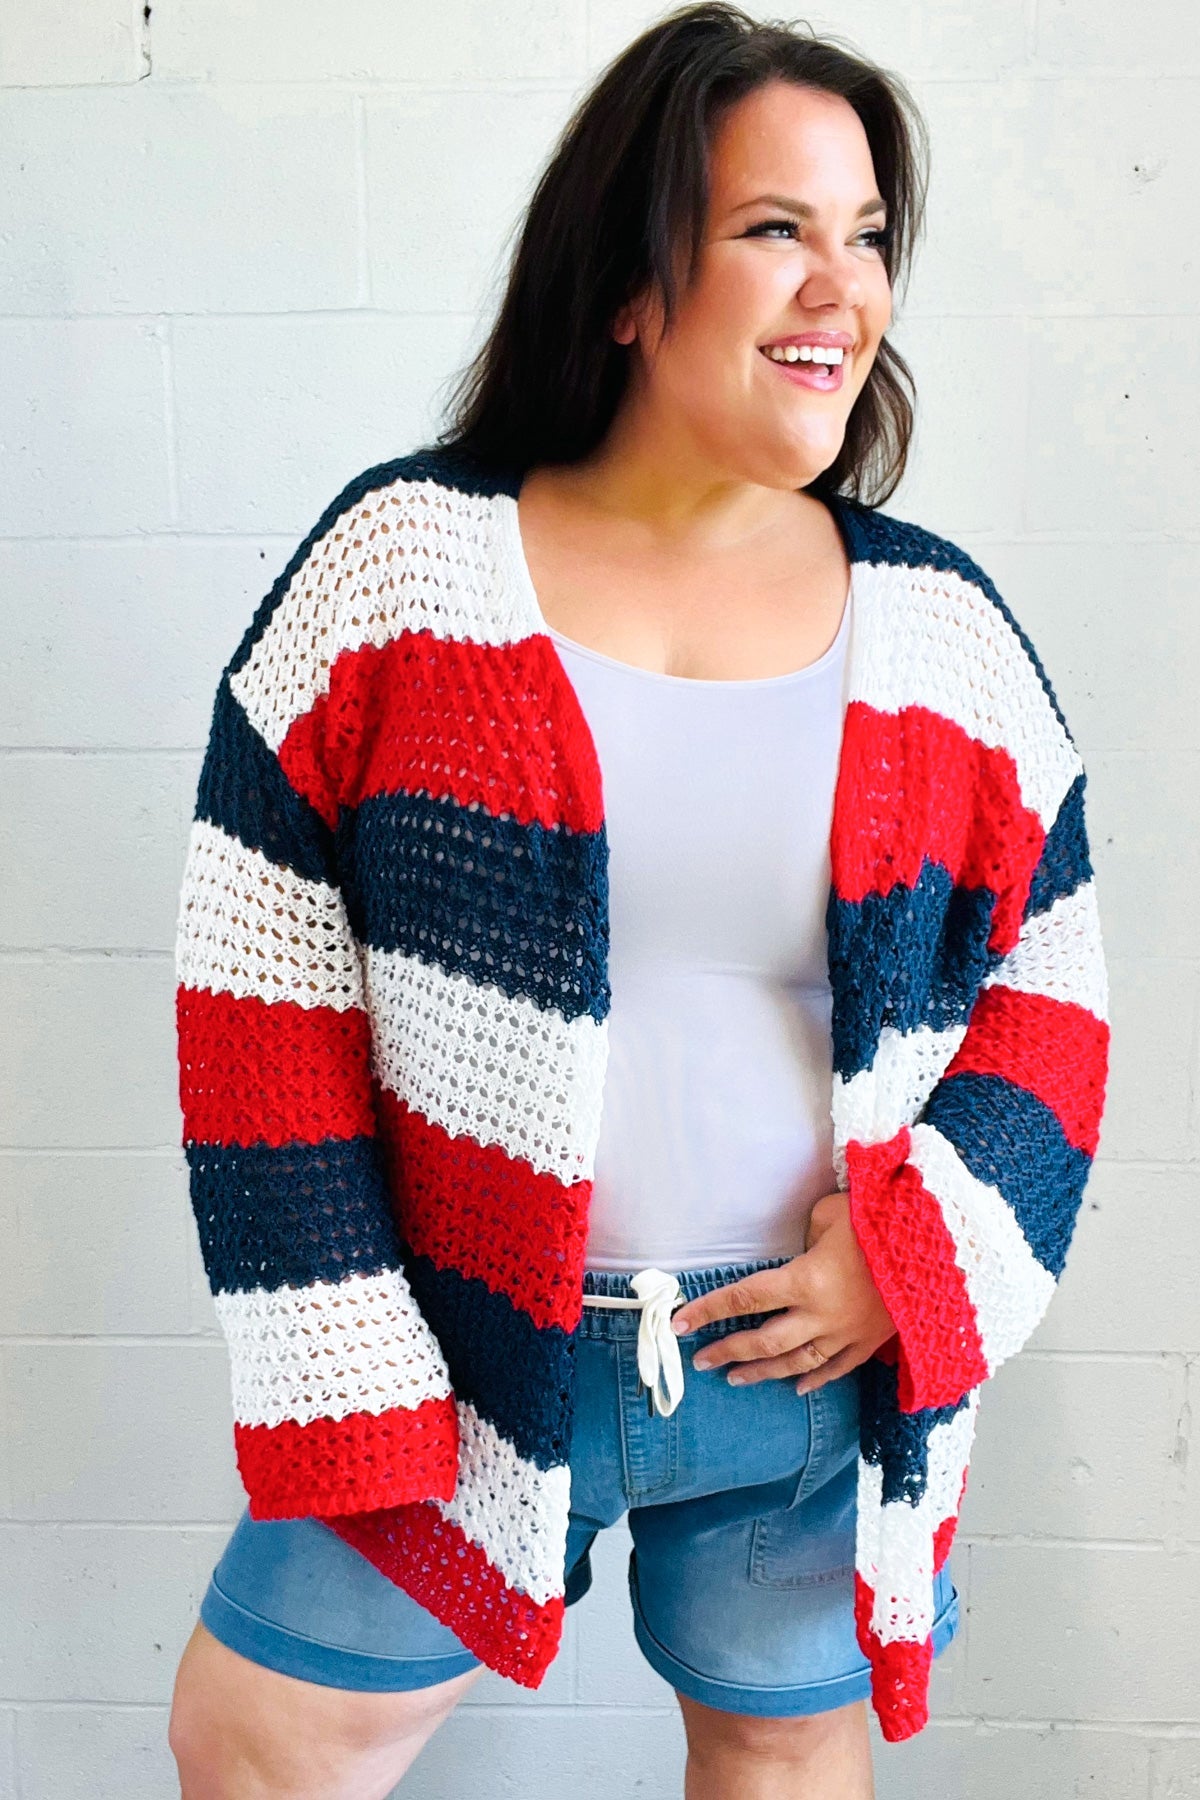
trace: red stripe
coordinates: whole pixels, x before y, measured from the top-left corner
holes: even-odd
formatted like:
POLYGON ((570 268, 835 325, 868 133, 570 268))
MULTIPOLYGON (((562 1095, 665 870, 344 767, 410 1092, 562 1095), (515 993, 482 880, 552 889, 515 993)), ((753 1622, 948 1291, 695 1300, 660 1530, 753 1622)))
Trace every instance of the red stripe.
POLYGON ((923 1730, 929 1719, 927 1696, 933 1656, 932 1633, 921 1643, 902 1639, 883 1644, 870 1625, 875 1596, 873 1590, 856 1570, 854 1607, 857 1642, 871 1665, 872 1704, 878 1718, 882 1736, 889 1742, 901 1742, 923 1730))
POLYGON ((538 1688, 560 1645, 565 1605, 561 1594, 540 1605, 510 1585, 477 1544, 432 1502, 345 1517, 328 1517, 323 1520, 386 1576, 456 1634, 464 1647, 495 1671, 527 1687, 538 1688))
POLYGON ((234 1424, 234 1436, 239 1471, 250 1498, 249 1509, 252 1519, 278 1519, 375 1509, 434 1496, 447 1500, 454 1494, 458 1467, 458 1425, 454 1398, 432 1398, 413 1408, 395 1408, 380 1414, 355 1413, 338 1420, 319 1418, 305 1424, 287 1420, 275 1426, 234 1424))
POLYGON ((176 999, 180 1092, 186 1142, 246 1146, 263 1143, 273 1146, 376 1134, 371 1103, 369 1022, 364 1011, 302 1006, 179 986, 176 999))
POLYGON ((830 838, 833 885, 840 899, 859 903, 869 894, 887 895, 896 884, 915 886, 926 860, 944 865, 957 885, 988 888, 997 895, 988 945, 1004 954, 1017 941, 1031 877, 1044 845, 1045 831, 1039 816, 1022 803, 1015 761, 1008 751, 979 742, 951 719, 917 704, 893 713, 882 712, 859 700, 847 706, 830 838))
POLYGON ((600 771, 594 743, 577 697, 548 636, 540 634, 499 646, 442 638, 429 631, 403 632, 382 647, 368 645, 343 652, 332 666, 329 691, 290 727, 278 755, 289 781, 333 828, 340 806, 352 807, 379 793, 418 792, 510 815, 520 823, 595 832, 603 821, 600 771), (510 754, 513 744, 521 746, 519 762, 510 754))
POLYGON ((453 1136, 382 1086, 377 1087, 381 1139, 386 1149, 395 1212, 401 1235, 416 1254, 429 1257, 437 1267, 479 1279, 527 1313, 537 1325, 573 1330, 580 1320, 591 1180, 568 1186, 495 1145, 481 1146, 467 1135, 453 1136))
POLYGON ((946 1079, 962 1072, 1000 1076, 1033 1094, 1054 1112, 1070 1145, 1095 1157, 1105 1092, 1110 1026, 1084 1006, 1042 994, 1024 992, 996 982, 980 990, 964 1040, 944 1073, 946 1079))
POLYGON ((955 1403, 989 1374, 965 1277, 955 1258, 955 1245, 936 1197, 927 1190, 917 1169, 907 1161, 911 1138, 906 1125, 889 1141, 865 1146, 853 1139, 846 1145, 851 1221, 872 1276, 898 1331, 897 1402, 902 1413, 955 1403))

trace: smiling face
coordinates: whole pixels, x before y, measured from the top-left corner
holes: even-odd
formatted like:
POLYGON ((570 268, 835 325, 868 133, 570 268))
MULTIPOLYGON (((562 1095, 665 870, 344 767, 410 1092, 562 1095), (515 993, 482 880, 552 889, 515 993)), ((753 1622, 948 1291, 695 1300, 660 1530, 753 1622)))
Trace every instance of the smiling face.
POLYGON ((664 336, 660 309, 649 296, 619 314, 613 329, 618 341, 636 345, 629 398, 667 434, 728 476, 779 488, 804 487, 834 461, 842 445, 846 424, 891 319, 891 291, 879 234, 887 224, 865 131, 849 102, 830 94, 775 79, 738 102, 722 117, 710 145, 708 214, 698 266, 664 336), (813 338, 844 344, 841 366, 826 373, 819 362, 800 357, 798 340, 813 338))

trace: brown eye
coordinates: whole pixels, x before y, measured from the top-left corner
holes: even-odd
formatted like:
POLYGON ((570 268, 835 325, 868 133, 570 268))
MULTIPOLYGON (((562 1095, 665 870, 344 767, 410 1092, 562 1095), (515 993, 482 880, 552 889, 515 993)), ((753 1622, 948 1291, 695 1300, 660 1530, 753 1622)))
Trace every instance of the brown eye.
MULTIPOLYGON (((771 219, 756 224, 747 229, 743 236, 762 237, 771 232, 782 232, 793 238, 799 232, 797 221, 784 219, 771 219)), ((891 225, 880 228, 865 230, 857 235, 867 240, 869 247, 884 249, 891 243, 894 234, 891 225)))
POLYGON ((799 229, 795 221, 782 219, 764 221, 749 228, 744 235, 749 236, 760 236, 769 231, 776 230, 782 230, 792 235, 799 229))

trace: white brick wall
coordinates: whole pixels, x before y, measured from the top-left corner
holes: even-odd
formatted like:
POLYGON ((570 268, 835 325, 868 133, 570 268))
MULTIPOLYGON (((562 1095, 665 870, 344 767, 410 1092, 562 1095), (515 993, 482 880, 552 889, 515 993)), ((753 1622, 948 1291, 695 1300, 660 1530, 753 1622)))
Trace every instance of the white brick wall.
MULTIPOLYGON (((225 1363, 188 1208, 175 1093, 171 942, 187 824, 217 674, 260 596, 330 497, 358 470, 421 442, 484 317, 517 212, 553 135, 592 72, 655 14, 642 0, 346 0, 151 0, 25 0, 0 21, 0 356, 6 375, 0 454, 0 823, 7 877, 0 900, 0 1428, 0 1795, 5 1800, 166 1800, 177 1791, 163 1733, 173 1673, 208 1574, 242 1501, 231 1454, 225 1363)), ((933 1723, 908 1746, 875 1745, 880 1800, 1194 1800, 1200 1792, 1200 1479, 1191 1446, 1200 1344, 1200 1145, 1197 773, 1197 266, 1192 219, 1200 75, 1200 11, 1181 0, 1146 0, 1136 19, 1114 0, 850 0, 810 20, 904 74, 930 122, 934 158, 928 236, 895 335, 915 367, 922 402, 916 459, 890 509, 964 542, 996 579, 1044 656, 1089 767, 1092 832, 1112 974, 1115 1072, 1099 1157, 1061 1291, 1033 1344, 986 1392, 954 1566, 966 1629, 935 1669, 933 1723)), ((600 1540, 595 1590, 569 1620, 563 1652, 537 1695, 487 1674, 402 1787, 415 1800, 593 1800, 679 1793, 683 1740, 669 1688, 642 1663, 629 1632, 623 1526, 600 1540)))

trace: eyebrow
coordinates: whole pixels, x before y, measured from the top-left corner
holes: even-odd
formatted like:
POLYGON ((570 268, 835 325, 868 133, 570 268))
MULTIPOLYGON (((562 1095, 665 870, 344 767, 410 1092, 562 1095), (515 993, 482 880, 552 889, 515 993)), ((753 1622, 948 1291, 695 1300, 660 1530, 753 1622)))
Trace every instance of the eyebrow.
MULTIPOLYGON (((776 194, 765 194, 734 208, 734 212, 745 210, 751 207, 762 205, 772 205, 793 213, 802 218, 812 217, 817 209, 810 204, 776 194)), ((878 211, 887 211, 887 205, 883 198, 877 195, 862 204, 854 217, 859 218, 878 211)))

